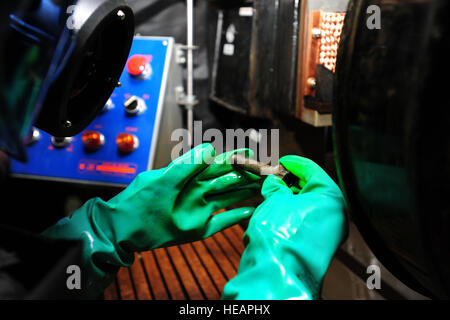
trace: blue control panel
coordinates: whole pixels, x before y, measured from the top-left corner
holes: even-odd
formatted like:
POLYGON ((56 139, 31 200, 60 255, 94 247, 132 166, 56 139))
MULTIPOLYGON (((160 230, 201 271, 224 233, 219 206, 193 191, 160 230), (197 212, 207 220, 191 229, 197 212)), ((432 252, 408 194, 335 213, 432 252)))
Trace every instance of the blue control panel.
POLYGON ((158 137, 159 124, 161 119, 169 67, 174 44, 172 38, 146 37, 135 37, 128 62, 120 79, 121 87, 116 88, 104 110, 83 133, 69 139, 55 138, 42 131, 34 131, 35 141, 27 147, 28 161, 24 163, 13 161, 11 165, 13 176, 106 185, 127 185, 141 172, 152 169, 158 137))

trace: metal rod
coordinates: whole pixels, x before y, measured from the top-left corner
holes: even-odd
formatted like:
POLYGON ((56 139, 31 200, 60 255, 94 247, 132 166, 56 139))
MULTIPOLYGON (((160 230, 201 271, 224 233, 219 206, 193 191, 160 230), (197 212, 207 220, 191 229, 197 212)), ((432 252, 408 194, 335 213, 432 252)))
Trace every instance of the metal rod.
POLYGON ((284 179, 289 173, 282 165, 272 166, 257 161, 252 159, 249 159, 239 154, 235 154, 231 159, 231 164, 236 167, 250 172, 260 176, 276 175, 282 179, 284 179))
POLYGON ((193 147, 193 141, 194 137, 193 136, 194 132, 193 123, 194 125, 193 112, 193 106, 188 107, 187 105, 187 124, 189 135, 188 141, 189 145, 189 147, 193 147))
POLYGON ((280 164, 276 166, 271 166, 255 160, 247 158, 238 154, 236 154, 231 157, 231 164, 239 170, 244 170, 263 177, 270 175, 274 175, 280 178, 285 182, 288 187, 297 187, 297 193, 300 186, 300 179, 293 174, 288 171, 285 167, 280 164))
POLYGON ((194 90, 193 50, 194 46, 193 44, 194 40, 194 0, 187 0, 187 98, 186 96, 187 102, 186 108, 187 110, 187 115, 189 138, 189 145, 193 147, 193 120, 193 109, 195 101, 194 90))

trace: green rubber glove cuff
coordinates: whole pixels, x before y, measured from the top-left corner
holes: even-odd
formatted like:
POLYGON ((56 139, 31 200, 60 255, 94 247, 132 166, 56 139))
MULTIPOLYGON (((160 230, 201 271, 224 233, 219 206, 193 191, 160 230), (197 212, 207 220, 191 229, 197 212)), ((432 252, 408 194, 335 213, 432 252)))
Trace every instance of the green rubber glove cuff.
POLYGON ((79 240, 83 242, 82 263, 82 292, 79 294, 88 298, 96 298, 110 284, 119 268, 131 266, 134 261, 134 252, 126 251, 120 244, 112 229, 105 227, 108 222, 104 213, 109 211, 111 208, 110 204, 98 198, 95 198, 88 201, 79 209, 69 217, 61 220, 56 224, 43 232, 42 235, 57 239, 70 239, 79 240))
POLYGON ((296 156, 286 156, 279 161, 285 168, 299 178, 301 185, 291 189, 287 187, 283 180, 275 176, 269 176, 263 183, 262 194, 266 200, 256 210, 251 219, 244 237, 246 248, 242 257, 237 276, 224 287, 223 299, 277 299, 319 299, 323 278, 334 254, 340 244, 345 238, 347 231, 343 196, 337 185, 333 181, 319 166, 309 159, 296 156))

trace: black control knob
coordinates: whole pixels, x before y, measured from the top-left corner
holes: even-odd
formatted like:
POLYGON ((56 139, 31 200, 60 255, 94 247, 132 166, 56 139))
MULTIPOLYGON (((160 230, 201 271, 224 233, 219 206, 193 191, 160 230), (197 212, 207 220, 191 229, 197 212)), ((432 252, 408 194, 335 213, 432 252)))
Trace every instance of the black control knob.
POLYGON ((143 99, 136 96, 132 96, 126 100, 124 104, 125 110, 129 115, 138 115, 145 111, 146 107, 146 103, 143 99))
POLYGON ((68 146, 72 142, 72 138, 70 137, 52 137, 51 140, 54 147, 59 148, 64 148, 68 146))

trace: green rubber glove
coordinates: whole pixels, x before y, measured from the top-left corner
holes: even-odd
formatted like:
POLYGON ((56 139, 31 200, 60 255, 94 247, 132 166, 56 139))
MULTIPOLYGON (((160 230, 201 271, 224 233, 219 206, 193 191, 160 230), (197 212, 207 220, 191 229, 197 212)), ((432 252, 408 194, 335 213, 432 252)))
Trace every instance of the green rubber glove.
POLYGON ((166 168, 142 173, 122 192, 108 202, 97 198, 89 200, 85 205, 68 217, 46 230, 43 234, 49 237, 61 239, 80 239, 84 244, 82 273, 83 293, 86 297, 95 297, 102 292, 111 281, 121 266, 130 266, 134 259, 134 252, 143 251, 204 239, 221 230, 250 217, 255 209, 250 207, 234 209, 220 214, 212 215, 216 211, 256 195, 260 186, 254 182, 260 178, 250 173, 237 172, 227 161, 232 155, 238 152, 251 157, 251 150, 241 149, 215 157, 215 151, 212 145, 205 144, 195 148, 173 162, 166 168))
POLYGON ((270 176, 263 182, 262 193, 265 200, 254 212, 244 237, 246 246, 237 275, 225 286, 222 299, 272 299, 276 300, 293 299, 319 299, 322 281, 333 256, 338 247, 346 235, 347 227, 344 211, 344 201, 341 191, 329 176, 313 161, 297 156, 286 156, 279 161, 286 169, 298 177, 300 185, 291 189, 278 177, 270 176))

